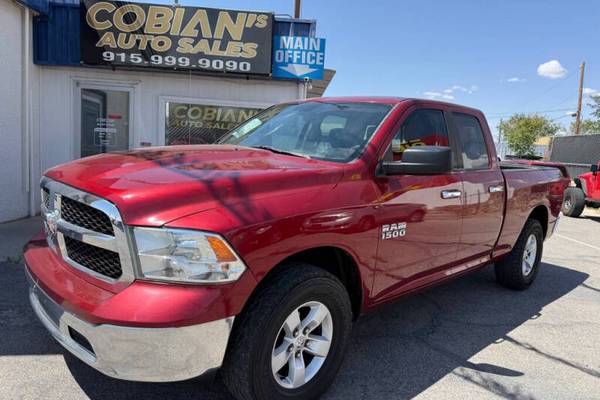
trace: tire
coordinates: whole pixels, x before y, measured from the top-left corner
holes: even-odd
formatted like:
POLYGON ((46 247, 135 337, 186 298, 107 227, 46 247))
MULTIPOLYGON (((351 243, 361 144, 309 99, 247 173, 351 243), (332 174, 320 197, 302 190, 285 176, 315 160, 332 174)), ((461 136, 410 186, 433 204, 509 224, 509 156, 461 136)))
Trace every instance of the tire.
POLYGON ((543 250, 543 239, 544 239, 542 226, 538 220, 528 219, 512 251, 504 258, 495 264, 495 273, 497 281, 503 286, 516 290, 523 290, 528 288, 534 281, 538 273, 543 250), (532 254, 531 249, 535 249, 535 254, 532 254), (534 246, 531 246, 532 241, 535 241, 534 246))
POLYGON ((562 211, 564 215, 571 217, 579 217, 583 211, 585 207, 585 194, 580 188, 570 187, 565 190, 563 203, 562 207, 562 211))
POLYGON ((303 263, 293 263, 286 266, 254 296, 249 305, 236 320, 223 366, 220 373, 223 381, 231 393, 239 400, 315 399, 325 392, 333 381, 341 365, 349 339, 352 326, 352 313, 349 295, 342 283, 333 275, 319 268, 303 263), (309 334, 301 333, 298 338, 306 338, 300 345, 289 329, 284 328, 284 322, 291 321, 291 314, 298 315, 302 322, 308 321, 315 310, 324 311, 318 304, 324 307, 329 314, 317 328, 309 334), (291 366, 299 362, 306 364, 306 383, 296 387, 283 387, 292 385, 292 380, 283 379, 292 376, 291 366), (331 340, 324 359, 313 356, 308 352, 315 343, 310 337, 324 338, 328 336, 331 340), (285 353, 287 357, 280 372, 273 372, 274 356, 277 349, 284 348, 289 350, 293 348, 292 352, 285 353), (315 367, 311 367, 313 360, 317 362, 315 367), (295 313, 300 306, 300 313, 295 313))

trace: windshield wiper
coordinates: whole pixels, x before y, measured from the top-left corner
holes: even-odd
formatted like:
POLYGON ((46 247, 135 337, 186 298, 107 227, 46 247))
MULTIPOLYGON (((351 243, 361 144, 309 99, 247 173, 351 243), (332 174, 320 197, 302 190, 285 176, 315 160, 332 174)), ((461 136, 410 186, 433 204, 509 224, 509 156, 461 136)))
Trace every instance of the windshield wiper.
POLYGON ((308 159, 312 159, 311 158, 310 156, 298 153, 291 152, 278 149, 267 146, 251 146, 251 147, 270 151, 274 153, 287 155, 304 158, 308 159))

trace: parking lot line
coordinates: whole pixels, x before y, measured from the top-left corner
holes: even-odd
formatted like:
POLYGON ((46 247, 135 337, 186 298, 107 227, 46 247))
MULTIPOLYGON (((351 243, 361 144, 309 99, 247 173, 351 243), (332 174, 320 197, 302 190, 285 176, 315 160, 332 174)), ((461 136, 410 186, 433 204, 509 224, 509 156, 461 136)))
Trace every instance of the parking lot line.
POLYGON ((574 239, 571 238, 560 234, 556 234, 556 236, 557 236, 570 241, 583 245, 597 250, 600 250, 600 247, 599 247, 586 243, 585 242, 574 239))

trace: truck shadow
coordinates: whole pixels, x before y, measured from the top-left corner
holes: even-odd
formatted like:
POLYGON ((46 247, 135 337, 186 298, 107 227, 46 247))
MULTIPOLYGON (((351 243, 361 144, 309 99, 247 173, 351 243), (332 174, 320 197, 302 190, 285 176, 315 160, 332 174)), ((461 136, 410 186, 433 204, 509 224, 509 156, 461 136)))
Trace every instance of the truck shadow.
MULTIPOLYGON (((494 376, 520 377, 524 373, 503 366, 471 362, 470 358, 488 346, 506 341, 558 363, 595 377, 600 377, 599 371, 542 351, 527 343, 515 340, 508 333, 525 322, 539 318, 544 307, 583 284, 589 275, 545 262, 536 282, 528 291, 516 292, 505 289, 497 285, 490 267, 447 284, 409 297, 384 307, 364 317, 355 325, 348 353, 339 375, 324 399, 411 398, 422 392, 450 373, 498 396, 526 398, 517 385, 508 387, 493 379, 494 376)), ((158 384, 127 382, 105 377, 64 351, 66 364, 72 375, 86 395, 95 400, 106 399, 114 400, 131 398, 158 399, 232 399, 216 374, 183 382, 158 384)), ((20 277, 4 279, 4 271, 0 271, 0 313, 3 317, 0 323, 0 334, 9 340, 0 341, 0 355, 49 354, 62 354, 62 348, 53 341, 29 309, 25 279, 20 277)))
POLYGON ((594 216, 588 215, 584 217, 586 219, 597 222, 600 222, 600 216, 594 216))

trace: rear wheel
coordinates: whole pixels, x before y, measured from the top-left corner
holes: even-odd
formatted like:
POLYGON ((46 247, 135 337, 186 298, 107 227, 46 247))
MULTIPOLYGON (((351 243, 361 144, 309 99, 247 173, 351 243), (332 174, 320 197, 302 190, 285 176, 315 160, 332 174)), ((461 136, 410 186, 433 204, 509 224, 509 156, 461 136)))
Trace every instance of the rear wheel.
POLYGON ((329 387, 339 370, 351 331, 352 312, 348 293, 340 281, 330 273, 308 264, 295 263, 285 267, 274 279, 263 287, 237 321, 221 373, 224 382, 234 396, 240 400, 261 399, 312 399, 317 397, 329 387))
POLYGON ((566 189, 564 195, 564 199, 562 207, 562 211, 564 215, 571 217, 576 217, 580 216, 583 211, 585 207, 585 197, 584 192, 579 188, 571 187, 566 189))
POLYGON ((498 282, 502 285, 509 288, 517 290, 523 290, 527 288, 532 284, 536 277, 538 272, 543 250, 543 230, 539 220, 528 219, 519 237, 515 246, 512 250, 506 257, 495 264, 495 272, 498 282))

